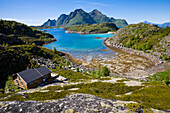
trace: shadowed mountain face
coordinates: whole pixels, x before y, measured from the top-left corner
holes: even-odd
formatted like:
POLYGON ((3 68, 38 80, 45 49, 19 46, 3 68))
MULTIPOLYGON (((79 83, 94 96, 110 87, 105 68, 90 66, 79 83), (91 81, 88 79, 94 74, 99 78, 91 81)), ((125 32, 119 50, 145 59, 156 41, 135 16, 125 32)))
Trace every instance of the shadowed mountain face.
POLYGON ((57 20, 50 20, 50 19, 41 26, 51 26, 49 27, 56 26, 68 26, 75 25, 90 24, 94 24, 98 23, 98 24, 106 22, 113 22, 117 25, 115 26, 122 27, 126 26, 129 24, 125 21, 127 20, 121 19, 114 19, 112 16, 111 18, 106 16, 96 9, 89 13, 86 12, 81 9, 76 9, 75 11, 70 13, 69 15, 63 14, 61 14, 57 20))

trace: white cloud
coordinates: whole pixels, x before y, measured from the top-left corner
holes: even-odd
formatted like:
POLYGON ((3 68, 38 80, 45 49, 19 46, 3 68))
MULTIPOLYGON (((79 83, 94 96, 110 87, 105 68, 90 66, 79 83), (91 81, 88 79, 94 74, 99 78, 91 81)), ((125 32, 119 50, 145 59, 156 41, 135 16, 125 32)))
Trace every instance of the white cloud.
POLYGON ((26 24, 27 25, 43 25, 41 24, 45 22, 43 20, 35 19, 22 19, 8 18, 1 18, 4 20, 8 20, 15 21, 26 24))

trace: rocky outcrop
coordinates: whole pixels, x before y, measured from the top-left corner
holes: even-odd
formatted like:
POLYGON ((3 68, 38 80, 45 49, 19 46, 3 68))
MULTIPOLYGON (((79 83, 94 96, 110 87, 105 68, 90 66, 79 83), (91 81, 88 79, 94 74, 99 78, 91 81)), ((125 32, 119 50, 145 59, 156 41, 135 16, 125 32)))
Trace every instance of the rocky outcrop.
POLYGON ((34 113, 39 113, 37 112, 44 113, 55 113, 59 112, 64 113, 72 113, 76 112, 85 113, 103 112, 101 113, 116 112, 124 112, 124 113, 128 112, 128 110, 124 105, 117 102, 113 100, 109 100, 97 97, 92 95, 84 94, 75 94, 68 97, 66 97, 62 99, 56 100, 56 102, 52 101, 37 102, 35 101, 14 101, 0 102, 0 112, 3 113, 9 112, 10 113, 29 113, 27 112, 34 113), (43 103, 46 102, 48 103, 43 103))
POLYGON ((41 57, 39 57, 31 59, 36 62, 37 65, 43 66, 47 66, 47 67, 52 69, 56 69, 56 65, 57 67, 58 65, 56 61, 52 61, 52 60, 41 57))

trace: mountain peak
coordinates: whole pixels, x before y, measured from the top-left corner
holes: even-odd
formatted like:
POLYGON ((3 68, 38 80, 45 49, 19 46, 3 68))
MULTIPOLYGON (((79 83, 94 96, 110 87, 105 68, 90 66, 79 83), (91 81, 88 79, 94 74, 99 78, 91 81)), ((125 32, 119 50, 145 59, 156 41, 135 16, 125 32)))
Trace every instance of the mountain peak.
POLYGON ((77 9, 73 12, 86 12, 82 9, 77 9))
POLYGON ((89 13, 94 14, 99 14, 103 15, 101 12, 96 9, 95 9, 91 12, 89 13))
POLYGON ((100 12, 101 13, 99 10, 95 9, 91 12, 100 12))

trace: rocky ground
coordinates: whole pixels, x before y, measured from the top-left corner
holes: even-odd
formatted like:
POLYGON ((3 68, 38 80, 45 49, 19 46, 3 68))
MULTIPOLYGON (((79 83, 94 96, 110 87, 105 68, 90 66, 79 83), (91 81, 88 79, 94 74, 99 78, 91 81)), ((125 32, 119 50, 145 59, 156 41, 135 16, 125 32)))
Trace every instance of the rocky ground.
POLYGON ((116 102, 116 100, 110 100, 97 97, 92 95, 84 94, 74 94, 67 97, 65 97, 65 98, 53 101, 45 102, 47 103, 42 102, 30 101, 16 101, 0 102, 0 112, 3 113, 7 113, 5 112, 12 113, 53 113, 51 112, 72 113, 76 112, 85 113, 93 113, 97 112, 108 113, 115 113, 120 112, 125 113, 129 111, 125 106, 124 108, 124 102, 116 102))

